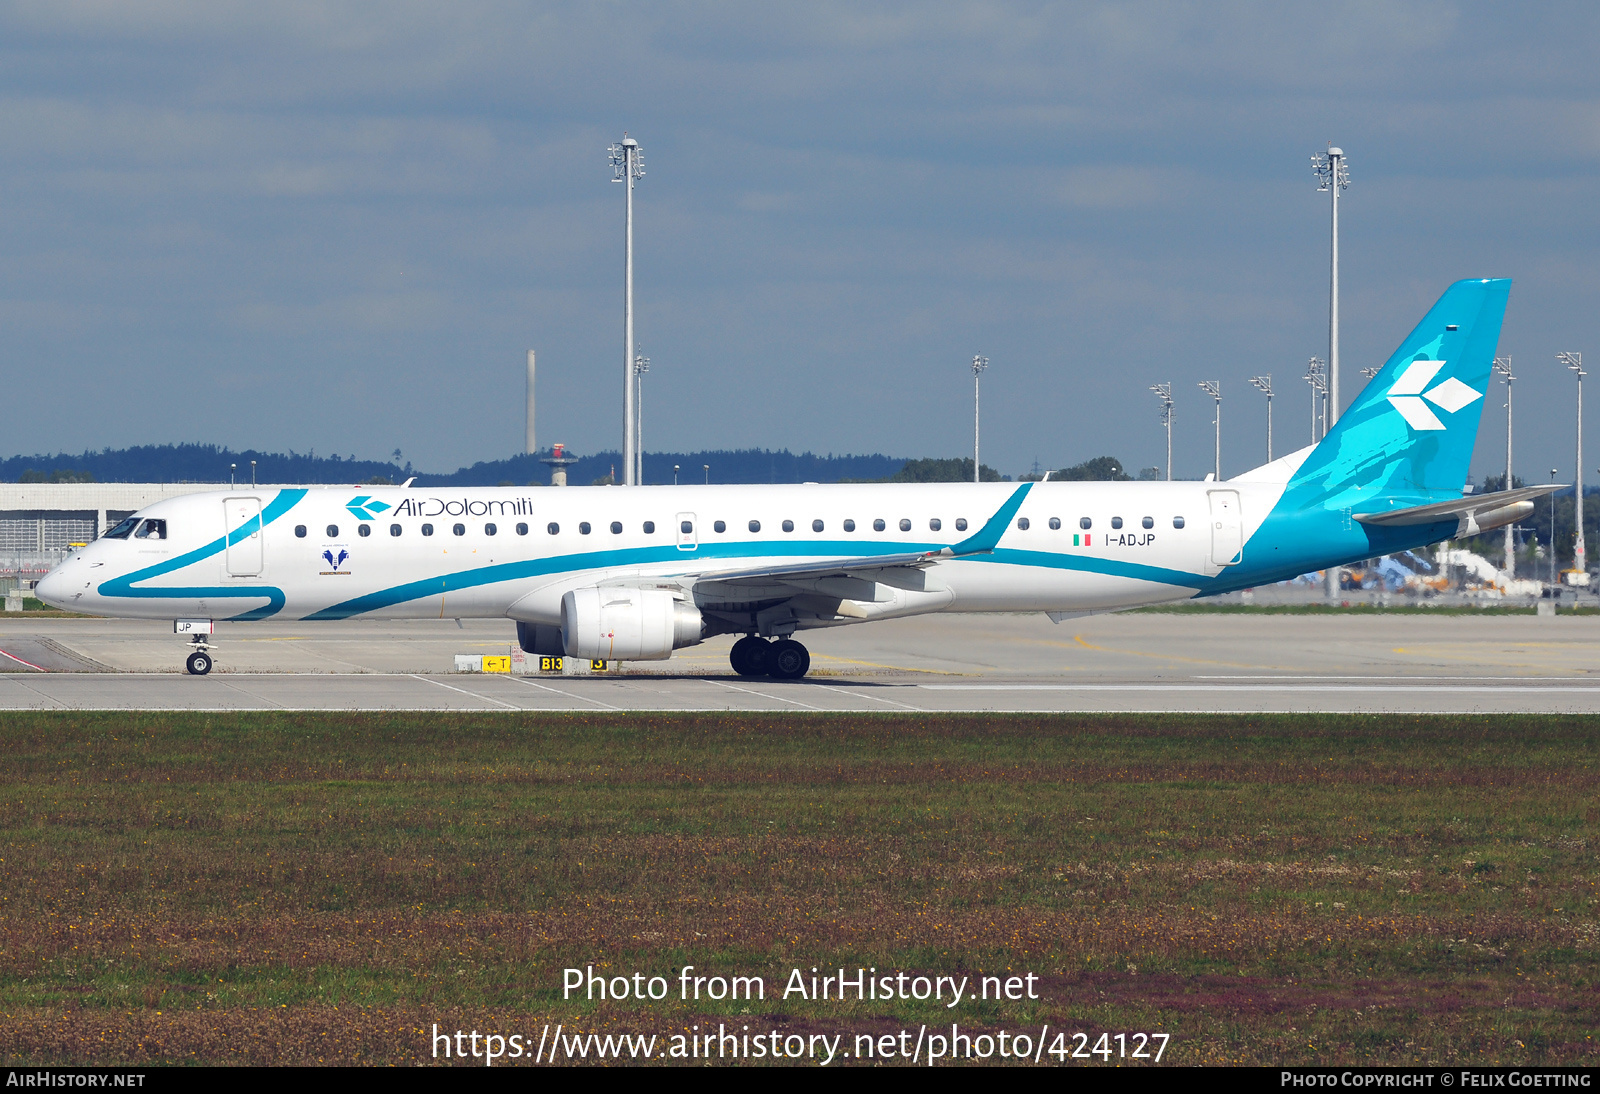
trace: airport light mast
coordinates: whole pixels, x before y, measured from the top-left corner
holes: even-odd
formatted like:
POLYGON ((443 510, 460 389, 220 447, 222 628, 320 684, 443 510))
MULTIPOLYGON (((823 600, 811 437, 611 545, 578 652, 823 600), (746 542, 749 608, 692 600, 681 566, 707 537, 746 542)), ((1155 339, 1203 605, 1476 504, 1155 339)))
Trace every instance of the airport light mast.
MULTIPOLYGON (((1550 496, 1551 507, 1551 521, 1549 575, 1550 573, 1549 584, 1554 595, 1556 588, 1556 516, 1555 495, 1553 491, 1550 496)), ((1550 472, 1551 482, 1553 486, 1558 473, 1558 468, 1551 468, 1550 472)))
MULTIPOLYGON (((1349 186, 1347 163, 1342 149, 1332 146, 1330 141, 1327 153, 1312 155, 1312 167, 1320 182, 1319 192, 1328 191, 1331 196, 1330 296, 1329 325, 1329 357, 1327 361, 1326 385, 1323 436, 1334 426, 1341 411, 1339 383, 1339 329, 1338 216, 1340 192, 1349 186)), ((1340 589, 1340 566, 1329 566, 1325 572, 1325 593, 1329 600, 1337 599, 1340 589)))
POLYGON ((633 191, 635 183, 644 176, 642 150, 637 142, 625 134, 623 141, 609 147, 610 161, 614 171, 613 182, 625 184, 625 235, 624 338, 624 483, 635 486, 634 387, 634 312, 633 289, 634 257, 633 230, 633 191))
POLYGON ((1220 388, 1220 381, 1202 381, 1197 385, 1215 399, 1215 442, 1214 481, 1220 481, 1220 407, 1221 403, 1220 388))
POLYGON ((633 376, 634 392, 634 431, 636 472, 635 479, 638 484, 643 485, 642 411, 642 378, 649 370, 650 359, 637 351, 634 358, 633 376))
POLYGON ((1582 380, 1586 373, 1581 367, 1581 353, 1571 352, 1557 353, 1557 359, 1576 375, 1577 381, 1576 473, 1575 494, 1575 519, 1576 531, 1573 566, 1576 576, 1573 583, 1587 583, 1587 575, 1583 517, 1582 380))
POLYGON ((1315 444, 1319 440, 1318 427, 1318 417, 1319 403, 1324 401, 1326 386, 1323 360, 1313 355, 1308 362, 1307 372, 1304 377, 1311 389, 1311 442, 1315 444))
POLYGON ((1312 155, 1312 168, 1319 181, 1318 192, 1329 192, 1331 196, 1330 300, 1329 341, 1329 357, 1327 363, 1327 384, 1331 408, 1325 419, 1324 431, 1335 423, 1340 413, 1339 396, 1339 336, 1338 209, 1340 192, 1350 185, 1346 159, 1342 149, 1330 145, 1326 154, 1312 155))
MULTIPOLYGON (((1507 389, 1507 401, 1505 405, 1507 412, 1506 467, 1504 489, 1509 491, 1513 488, 1512 465, 1512 386, 1515 378, 1512 372, 1510 355, 1494 358, 1493 367, 1502 377, 1507 389)), ((1504 527, 1504 573, 1509 580, 1515 577, 1514 534, 1514 521, 1504 527)))
POLYGON ((1174 402, 1172 395, 1172 386, 1169 382, 1149 386, 1149 390, 1156 394, 1161 401, 1161 418, 1166 434, 1166 481, 1172 481, 1172 426, 1174 402))
POLYGON ((987 357, 980 355, 975 355, 972 360, 972 370, 974 377, 974 484, 979 483, 981 479, 981 465, 979 461, 979 382, 982 372, 987 369, 989 362, 987 357))
POLYGON ((1272 429, 1272 401, 1273 395, 1271 374, 1264 376, 1252 377, 1249 382, 1265 394, 1267 402, 1267 463, 1271 463, 1273 458, 1272 429))

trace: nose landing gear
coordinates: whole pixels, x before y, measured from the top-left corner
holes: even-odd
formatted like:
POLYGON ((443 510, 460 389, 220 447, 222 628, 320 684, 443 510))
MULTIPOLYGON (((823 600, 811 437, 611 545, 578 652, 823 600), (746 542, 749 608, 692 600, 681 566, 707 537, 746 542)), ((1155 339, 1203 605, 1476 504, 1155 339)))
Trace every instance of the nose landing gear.
POLYGON ((730 662, 736 673, 745 677, 767 676, 777 679, 801 679, 808 673, 810 662, 809 654, 804 645, 792 639, 784 639, 770 643, 755 635, 749 635, 736 641, 730 652, 730 662))
POLYGON ((191 651, 186 659, 186 667, 188 672, 193 675, 202 676, 210 672, 214 664, 214 657, 211 651, 212 647, 205 641, 203 635, 195 634, 192 640, 191 651))

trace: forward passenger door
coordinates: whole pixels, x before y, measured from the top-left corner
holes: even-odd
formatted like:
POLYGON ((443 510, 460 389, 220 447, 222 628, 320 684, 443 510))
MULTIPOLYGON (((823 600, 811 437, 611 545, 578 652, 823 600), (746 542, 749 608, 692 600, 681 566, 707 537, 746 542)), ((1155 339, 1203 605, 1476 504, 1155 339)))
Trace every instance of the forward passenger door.
POLYGON ((226 553, 227 573, 231 576, 258 576, 263 570, 263 550, 260 499, 237 497, 225 499, 225 533, 228 538, 226 553))

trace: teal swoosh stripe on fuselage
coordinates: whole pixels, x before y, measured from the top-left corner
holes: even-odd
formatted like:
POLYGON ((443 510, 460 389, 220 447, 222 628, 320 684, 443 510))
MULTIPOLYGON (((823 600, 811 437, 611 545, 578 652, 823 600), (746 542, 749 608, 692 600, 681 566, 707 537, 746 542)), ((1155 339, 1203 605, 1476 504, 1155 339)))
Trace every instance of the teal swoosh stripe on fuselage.
POLYGON ((427 578, 358 596, 304 617, 309 621, 342 619, 426 597, 506 581, 570 572, 652 565, 687 559, 709 559, 728 560, 782 556, 841 555, 858 559, 873 554, 902 554, 911 551, 940 549, 943 545, 891 544, 880 545, 826 541, 749 544, 701 544, 695 551, 681 550, 672 545, 604 550, 504 563, 427 578))
POLYGON ((137 589, 132 585, 181 569, 215 555, 274 521, 294 507, 308 492, 304 489, 283 489, 259 515, 251 518, 232 531, 201 547, 169 560, 104 582, 97 591, 101 596, 149 599, 211 598, 267 598, 268 604, 229 618, 234 621, 253 621, 268 618, 283 608, 286 598, 282 590, 274 586, 192 587, 137 589))
MULTIPOLYGON (((702 545, 692 553, 670 546, 608 550, 505 563, 422 579, 352 598, 304 617, 309 621, 344 619, 418 599, 497 583, 570 572, 654 565, 684 558, 730 560, 789 556, 840 556, 854 559, 919 551, 938 551, 947 545, 895 543, 874 546, 850 541, 804 541, 752 544, 702 545)), ((1187 572, 1107 559, 1000 548, 988 554, 962 557, 959 561, 1069 569, 1197 589, 1207 579, 1187 572)))
POLYGON ((1073 570, 1110 576, 1149 581, 1187 588, 1199 588, 1209 579, 1184 571, 1090 555, 1071 555, 1005 548, 995 550, 992 554, 963 560, 1021 565, 1035 567, 1073 570))

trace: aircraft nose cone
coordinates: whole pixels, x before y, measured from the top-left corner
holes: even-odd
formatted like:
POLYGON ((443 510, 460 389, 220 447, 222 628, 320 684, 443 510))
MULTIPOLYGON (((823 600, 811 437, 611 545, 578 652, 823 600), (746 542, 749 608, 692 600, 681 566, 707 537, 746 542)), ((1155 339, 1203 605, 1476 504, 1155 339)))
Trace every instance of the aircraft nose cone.
POLYGON ((71 562, 66 562, 51 571, 37 583, 33 594, 49 606, 60 608, 65 607, 64 600, 70 593, 71 578, 68 573, 73 567, 71 562))

